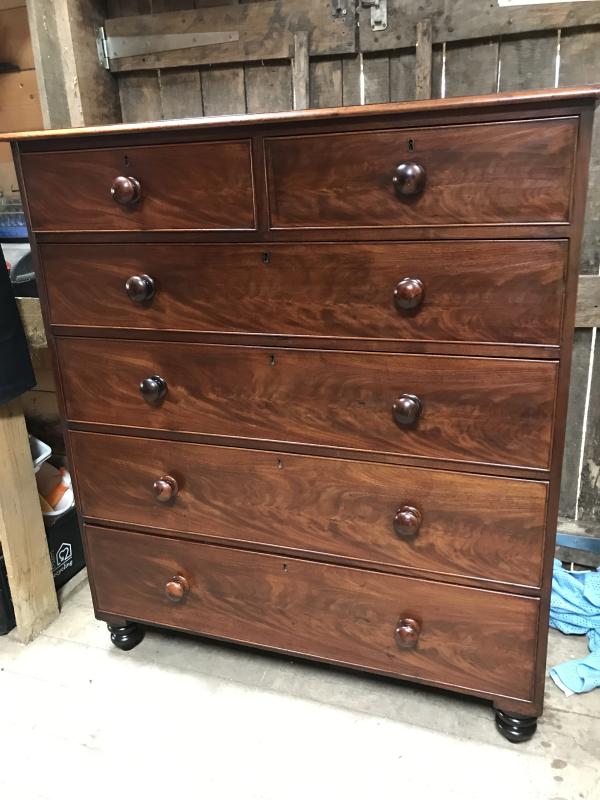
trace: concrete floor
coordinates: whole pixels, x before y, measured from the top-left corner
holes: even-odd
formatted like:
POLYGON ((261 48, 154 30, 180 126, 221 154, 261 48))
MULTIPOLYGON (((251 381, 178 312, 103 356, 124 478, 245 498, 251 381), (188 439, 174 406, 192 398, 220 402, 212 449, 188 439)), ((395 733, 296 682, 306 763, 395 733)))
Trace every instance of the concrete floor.
MULTIPOLYGON (((113 649, 104 624, 94 620, 89 588, 85 581, 65 599, 61 616, 36 642, 24 648, 10 635, 0 638, 0 797, 22 800, 147 799, 172 797, 238 800, 383 800, 391 798, 462 800, 600 800, 600 691, 566 699, 549 680, 546 689, 546 711, 532 742, 511 746, 495 732, 490 704, 436 691, 157 630, 149 630, 143 643, 129 654, 113 649)), ((587 652, 584 640, 551 632, 549 662, 554 663, 587 652)))

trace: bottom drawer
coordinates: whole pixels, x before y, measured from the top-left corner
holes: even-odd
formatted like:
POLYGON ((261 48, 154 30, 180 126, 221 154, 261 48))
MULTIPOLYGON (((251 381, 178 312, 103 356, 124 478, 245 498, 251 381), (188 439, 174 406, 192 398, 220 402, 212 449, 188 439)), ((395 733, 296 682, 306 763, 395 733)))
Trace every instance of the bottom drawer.
POLYGON ((321 659, 396 676, 466 690, 478 694, 532 700, 538 614, 537 599, 351 568, 123 531, 86 526, 86 538, 97 612, 321 659), (183 595, 175 602, 165 594, 168 581, 183 595))

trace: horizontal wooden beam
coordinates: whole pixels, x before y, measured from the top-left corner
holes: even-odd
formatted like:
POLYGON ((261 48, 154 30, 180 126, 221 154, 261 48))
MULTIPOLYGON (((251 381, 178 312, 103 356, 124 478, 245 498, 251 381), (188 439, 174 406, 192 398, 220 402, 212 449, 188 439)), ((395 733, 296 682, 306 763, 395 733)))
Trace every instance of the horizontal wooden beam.
POLYGON ((425 16, 432 19, 432 43, 437 43, 503 36, 600 24, 600 2, 571 2, 540 4, 525 6, 498 7, 495 3, 487 2, 477 3, 472 0, 430 0, 425 6, 412 0, 387 0, 388 25, 384 31, 372 31, 369 22, 370 10, 362 11, 360 34, 361 50, 366 52, 415 47, 417 42, 416 25, 425 16))
POLYGON ((357 47, 356 21, 353 3, 348 3, 346 14, 340 17, 333 16, 330 2, 326 0, 269 0, 269 2, 247 3, 223 7, 210 7, 203 9, 107 19, 105 23, 106 36, 142 36, 204 32, 234 32, 239 37, 236 41, 114 59, 110 63, 111 71, 118 72, 187 66, 271 60, 290 59, 294 56, 294 34, 304 32, 308 34, 309 52, 312 56, 334 55, 355 52, 357 47))

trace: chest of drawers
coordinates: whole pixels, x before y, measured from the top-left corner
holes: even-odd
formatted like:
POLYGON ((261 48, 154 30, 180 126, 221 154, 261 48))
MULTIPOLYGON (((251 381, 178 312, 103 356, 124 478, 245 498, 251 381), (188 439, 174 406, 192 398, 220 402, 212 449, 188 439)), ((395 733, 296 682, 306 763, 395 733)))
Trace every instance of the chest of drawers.
POLYGON ((237 118, 220 118, 11 136, 28 216, 48 337, 52 345, 96 614, 108 623, 114 644, 126 651, 140 642, 144 623, 255 645, 467 693, 493 701, 498 729, 513 742, 530 738, 542 709, 548 613, 578 267, 595 92, 594 88, 237 118))

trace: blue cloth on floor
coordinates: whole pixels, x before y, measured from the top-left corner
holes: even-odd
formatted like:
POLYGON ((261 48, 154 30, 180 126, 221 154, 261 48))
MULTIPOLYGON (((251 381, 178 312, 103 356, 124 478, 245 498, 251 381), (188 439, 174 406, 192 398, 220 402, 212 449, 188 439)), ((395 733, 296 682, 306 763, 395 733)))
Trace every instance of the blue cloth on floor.
POLYGON ((600 567, 594 571, 571 572, 564 569, 560 561, 555 559, 554 563, 550 615, 550 625, 567 634, 587 634, 590 652, 586 658, 573 660, 551 668, 550 675, 558 686, 567 694, 586 692, 600 686, 600 567))

